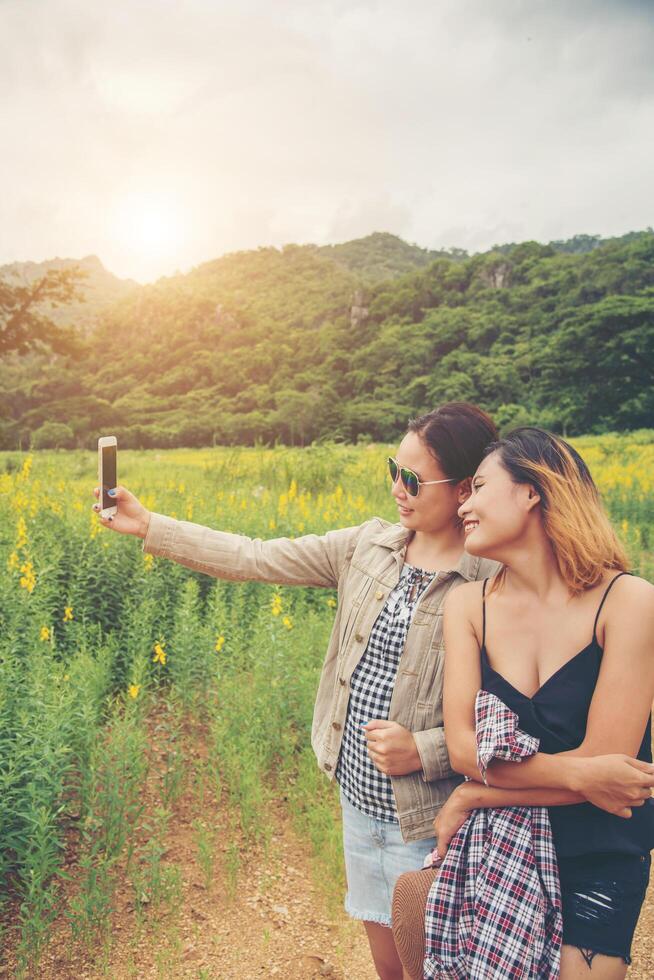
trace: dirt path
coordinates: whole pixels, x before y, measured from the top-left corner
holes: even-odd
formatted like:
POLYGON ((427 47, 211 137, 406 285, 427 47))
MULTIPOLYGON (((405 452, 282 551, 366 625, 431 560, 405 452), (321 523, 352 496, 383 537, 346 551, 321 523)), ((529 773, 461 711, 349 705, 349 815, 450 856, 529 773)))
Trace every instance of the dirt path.
MULTIPOLYGON (((259 977, 277 977, 281 980, 307 980, 324 977, 334 980, 376 980, 362 928, 346 918, 340 897, 319 884, 309 844, 299 839, 281 802, 276 804, 271 818, 274 829, 269 847, 246 847, 234 832, 227 806, 219 803, 206 787, 199 793, 193 774, 201 771, 206 751, 201 729, 185 732, 184 753, 186 776, 180 795, 173 804, 161 848, 161 880, 167 882, 155 902, 144 893, 138 906, 132 875, 118 873, 105 933, 88 947, 81 941, 72 941, 70 926, 62 915, 57 921, 35 977, 39 980, 178 980, 247 980, 259 977)), ((642 915, 633 950, 635 964, 628 972, 628 980, 652 980, 654 973, 654 887, 642 915)), ((164 751, 154 748, 144 792, 143 842, 161 803, 161 787, 164 780, 164 751)), ((2 977, 15 977, 15 965, 10 951, 2 977)), ((66 891, 75 893, 74 871, 66 891)))
MULTIPOLYGON (((206 784, 199 793, 197 775, 206 757, 206 741, 200 728, 186 729, 183 739, 184 775, 182 791, 171 807, 166 831, 161 840, 159 879, 163 883, 156 901, 145 894, 136 902, 133 872, 148 863, 143 851, 128 875, 122 867, 117 873, 105 932, 89 945, 71 938, 71 928, 63 914, 57 920, 35 976, 39 980, 174 980, 242 980, 259 977, 278 977, 287 980, 327 977, 337 980, 375 980, 363 928, 349 920, 342 909, 342 898, 319 885, 309 845, 298 837, 281 802, 267 815, 274 829, 269 848, 245 846, 224 803, 220 805, 206 784)), ((164 783, 166 747, 152 747, 147 783, 143 788, 144 807, 140 844, 145 843, 161 806, 161 788, 164 783)), ((1 977, 15 977, 15 936, 9 920, 5 967, 0 969, 1 977)), ((62 891, 62 905, 76 893, 78 870, 69 866, 71 878, 62 891)), ((158 719, 152 718, 149 723, 154 732, 158 719)))
POLYGON ((628 970, 627 976, 628 980, 653 980, 654 976, 654 873, 653 873, 647 898, 640 917, 632 949, 633 966, 628 970))
POLYGON ((38 975, 45 980, 95 980, 100 977, 123 978, 209 978, 217 980, 243 980, 257 977, 302 978, 329 977, 338 980, 374 980, 376 975, 370 965, 367 944, 358 927, 353 928, 342 912, 328 914, 325 897, 312 881, 311 859, 307 847, 296 839, 287 820, 281 820, 278 834, 271 841, 276 857, 267 864, 255 851, 244 858, 234 899, 229 897, 223 874, 219 873, 208 889, 196 859, 193 824, 196 814, 179 815, 173 843, 164 858, 182 868, 183 880, 179 905, 148 915, 142 927, 138 927, 130 889, 119 889, 111 927, 112 949, 95 964, 81 949, 71 950, 65 929, 52 943, 38 975))

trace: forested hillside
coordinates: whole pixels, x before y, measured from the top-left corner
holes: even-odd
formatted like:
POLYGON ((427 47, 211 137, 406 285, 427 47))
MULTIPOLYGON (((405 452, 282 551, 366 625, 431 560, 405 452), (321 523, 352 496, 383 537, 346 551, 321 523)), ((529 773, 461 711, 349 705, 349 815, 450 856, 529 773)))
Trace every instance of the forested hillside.
POLYGON ((46 309, 50 319, 57 324, 74 326, 82 332, 89 332, 93 330, 99 318, 119 299, 138 288, 138 284, 132 280, 120 279, 105 269, 99 258, 93 254, 79 260, 59 258, 42 262, 16 262, 6 265, 0 266, 0 279, 13 284, 30 284, 51 272, 76 269, 79 273, 77 298, 70 302, 46 309))
POLYGON ((491 411, 502 426, 529 421, 571 434, 654 425, 654 234, 651 230, 603 242, 589 235, 547 245, 530 242, 502 247, 470 257, 460 251, 434 254, 381 234, 335 247, 291 246, 231 254, 181 275, 133 290, 105 312, 91 336, 81 336, 75 355, 30 354, 0 361, 0 448, 33 445, 92 446, 99 431, 115 433, 123 447, 187 446, 280 441, 299 445, 318 439, 395 439, 410 417, 448 399, 471 399, 491 411))

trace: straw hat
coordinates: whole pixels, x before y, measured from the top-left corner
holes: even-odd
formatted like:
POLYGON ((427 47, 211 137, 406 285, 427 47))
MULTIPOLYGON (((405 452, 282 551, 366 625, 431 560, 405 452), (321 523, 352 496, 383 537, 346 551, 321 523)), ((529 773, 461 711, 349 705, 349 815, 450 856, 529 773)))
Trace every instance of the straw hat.
POLYGON ((392 905, 392 930, 396 947, 405 970, 413 980, 423 980, 423 965, 425 949, 425 910, 428 894, 438 872, 438 868, 429 868, 416 871, 406 872, 399 876, 394 889, 392 905))

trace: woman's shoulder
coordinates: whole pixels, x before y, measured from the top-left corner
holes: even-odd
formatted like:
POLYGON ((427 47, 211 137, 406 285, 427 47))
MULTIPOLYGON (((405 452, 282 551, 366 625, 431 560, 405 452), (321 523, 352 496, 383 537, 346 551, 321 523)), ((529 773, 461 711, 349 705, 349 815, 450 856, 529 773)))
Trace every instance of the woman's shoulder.
POLYGON ((643 612, 649 612, 654 616, 654 585, 644 578, 633 574, 614 574, 613 571, 608 571, 604 578, 603 594, 609 596, 613 593, 614 602, 607 604, 608 608, 617 613, 621 609, 627 609, 630 614, 639 610, 643 612))
POLYGON ((362 543, 373 545, 379 544, 388 547, 401 547, 406 541, 408 534, 407 530, 399 523, 392 523, 380 517, 376 516, 369 519, 359 526, 359 538, 362 543))
POLYGON ((484 584, 484 579, 463 582, 450 590, 445 598, 444 607, 444 613, 461 614, 466 614, 469 618, 473 618, 478 607, 480 607, 483 600, 484 584))
POLYGON ((596 635, 603 650, 616 649, 622 659, 626 648, 636 651, 647 661, 650 659, 654 642, 654 585, 645 579, 634 575, 607 575, 607 584, 604 589, 603 597, 596 620, 596 635))

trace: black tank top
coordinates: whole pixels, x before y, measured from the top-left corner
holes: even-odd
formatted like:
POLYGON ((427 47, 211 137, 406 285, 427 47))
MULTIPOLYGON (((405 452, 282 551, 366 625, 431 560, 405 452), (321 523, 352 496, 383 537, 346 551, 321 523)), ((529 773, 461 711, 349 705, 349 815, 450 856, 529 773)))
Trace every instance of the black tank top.
MULTIPOLYGON (((590 705, 599 674, 603 651, 597 639, 596 632, 600 612, 610 589, 623 572, 616 575, 606 588, 596 615, 591 642, 563 665, 529 698, 516 689, 490 665, 485 643, 486 621, 485 597, 487 580, 483 582, 483 628, 481 652, 482 688, 499 698, 518 715, 521 729, 540 740, 540 751, 553 754, 577 748, 584 740, 590 705)), ((608 813, 588 803, 548 808, 558 858, 605 852, 644 854, 654 847, 654 799, 647 799, 644 806, 632 808, 633 817, 627 820, 608 813)), ((647 724, 637 758, 652 763, 651 718, 647 724)))

